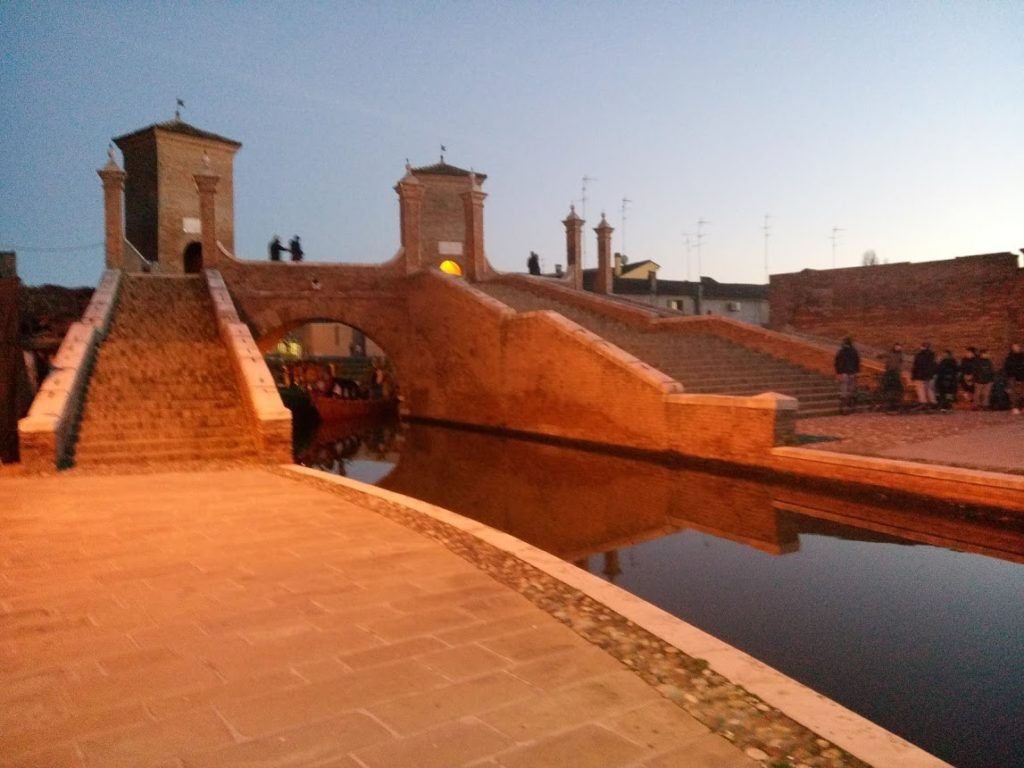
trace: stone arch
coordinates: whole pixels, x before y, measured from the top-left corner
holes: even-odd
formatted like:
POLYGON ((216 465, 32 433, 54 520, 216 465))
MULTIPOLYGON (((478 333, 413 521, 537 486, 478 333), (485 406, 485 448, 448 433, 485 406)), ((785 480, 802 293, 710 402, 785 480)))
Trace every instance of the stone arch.
POLYGON ((403 391, 410 381, 408 377, 410 367, 402 350, 403 338, 396 338, 394 334, 388 334, 380 325, 365 317, 361 318, 351 313, 334 311, 324 308, 311 312, 293 311, 283 308, 278 314, 279 323, 269 326, 257 327, 254 332, 254 337, 260 351, 265 354, 275 347, 288 333, 309 323, 339 323, 359 331, 381 348, 391 365, 395 381, 403 391))

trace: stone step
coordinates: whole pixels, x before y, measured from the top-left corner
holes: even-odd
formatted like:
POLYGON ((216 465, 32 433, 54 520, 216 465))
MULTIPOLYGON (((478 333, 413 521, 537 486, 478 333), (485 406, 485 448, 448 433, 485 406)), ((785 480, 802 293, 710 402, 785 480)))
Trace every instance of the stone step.
POLYGON ((175 451, 198 452, 240 452, 255 451, 255 445, 251 437, 246 435, 222 436, 199 439, 177 439, 161 435, 156 437, 138 436, 134 439, 114 440, 90 440, 87 445, 81 445, 82 451, 76 450, 76 456, 87 455, 93 458, 119 454, 126 455, 160 453, 175 451))
POLYGON ((148 400, 166 401, 171 400, 177 402, 193 400, 231 399, 237 390, 223 385, 215 386, 207 383, 196 384, 162 381, 154 381, 144 384, 132 385, 90 382, 89 391, 101 392, 104 396, 122 399, 139 397, 148 400))
POLYGON ((242 450, 236 449, 208 449, 193 447, 183 447, 171 449, 137 451, 101 454, 97 455, 92 453, 85 447, 80 454, 77 450, 74 460, 75 467, 88 467, 105 466, 121 464, 131 466, 147 463, 200 462, 217 461, 246 461, 255 462, 260 459, 255 448, 242 450))
POLYGON ((104 402, 93 402, 89 400, 83 413, 82 423, 86 424, 94 421, 120 423, 122 413, 126 419, 125 423, 132 423, 136 420, 146 423, 163 422, 174 422, 190 419, 206 417, 213 413, 221 414, 224 418, 245 419, 245 410, 234 403, 218 403, 214 406, 207 407, 202 404, 180 405, 168 404, 157 405, 153 404, 127 406, 123 404, 104 402))
MULTIPOLYGON (((83 434, 88 430, 94 434, 108 430, 123 432, 138 432, 154 428, 152 418, 149 414, 112 412, 104 413, 94 411, 84 416, 78 427, 79 434, 83 434)), ((249 421, 243 410, 239 409, 231 412, 224 411, 211 414, 204 411, 181 411, 172 418, 163 419, 162 423, 171 424, 183 430, 207 429, 212 430, 228 430, 247 425, 249 421)))

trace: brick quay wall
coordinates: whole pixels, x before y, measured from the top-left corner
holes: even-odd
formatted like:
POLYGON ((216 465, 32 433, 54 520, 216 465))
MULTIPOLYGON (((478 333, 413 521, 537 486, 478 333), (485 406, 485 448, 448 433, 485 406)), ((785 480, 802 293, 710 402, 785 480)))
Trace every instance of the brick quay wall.
POLYGON ((1024 336, 1024 271, 1018 267, 1018 256, 1007 252, 920 263, 905 263, 772 275, 769 288, 771 327, 837 340, 849 334, 857 341, 885 350, 898 340, 911 352, 923 341, 931 341, 935 350, 952 349, 958 357, 966 346, 988 347, 999 365, 1010 344, 1024 336))

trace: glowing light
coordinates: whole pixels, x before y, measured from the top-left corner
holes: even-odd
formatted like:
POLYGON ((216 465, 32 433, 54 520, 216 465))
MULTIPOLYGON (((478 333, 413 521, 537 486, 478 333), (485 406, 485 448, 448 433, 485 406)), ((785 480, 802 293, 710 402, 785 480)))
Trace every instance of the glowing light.
POLYGON ((441 262, 439 269, 444 273, 458 276, 462 276, 463 272, 461 266, 456 262, 450 259, 441 262))

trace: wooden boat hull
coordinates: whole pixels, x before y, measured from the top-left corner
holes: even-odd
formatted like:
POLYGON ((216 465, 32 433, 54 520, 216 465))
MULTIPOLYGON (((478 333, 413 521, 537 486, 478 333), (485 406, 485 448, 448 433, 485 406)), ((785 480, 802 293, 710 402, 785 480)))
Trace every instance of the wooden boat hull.
POLYGON ((311 400, 321 419, 326 420, 334 420, 360 418, 388 416, 397 413, 397 401, 393 399, 387 400, 355 399, 349 399, 326 397, 316 394, 311 394, 311 400))

